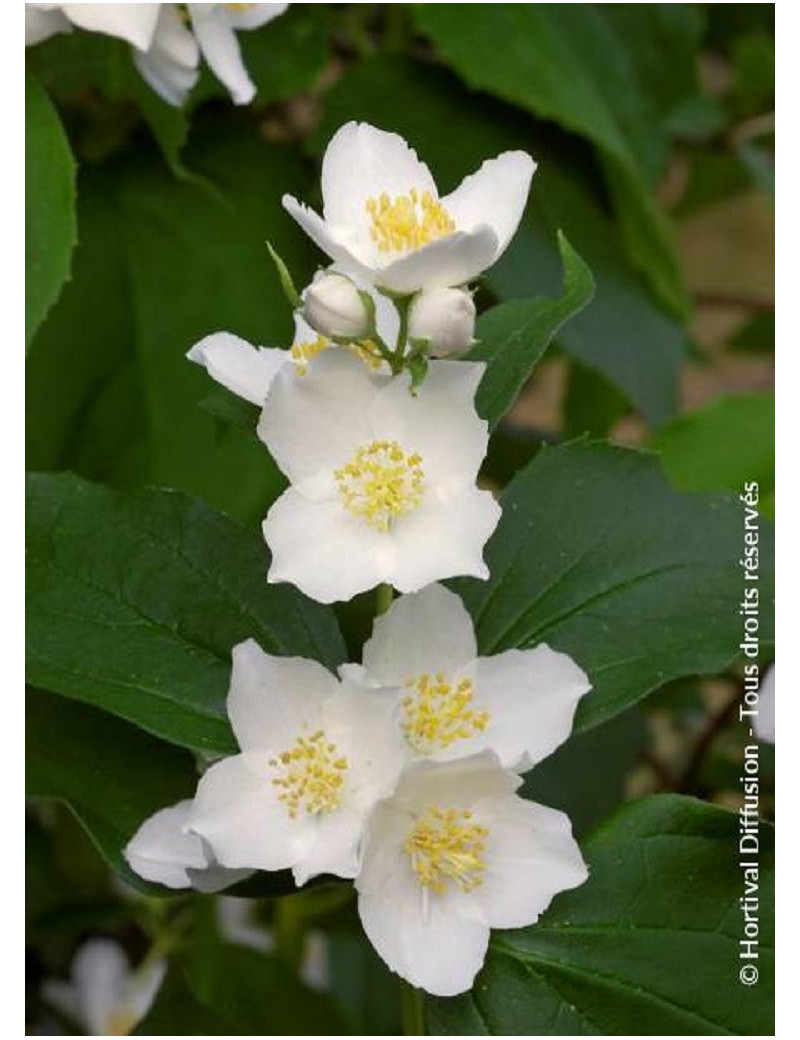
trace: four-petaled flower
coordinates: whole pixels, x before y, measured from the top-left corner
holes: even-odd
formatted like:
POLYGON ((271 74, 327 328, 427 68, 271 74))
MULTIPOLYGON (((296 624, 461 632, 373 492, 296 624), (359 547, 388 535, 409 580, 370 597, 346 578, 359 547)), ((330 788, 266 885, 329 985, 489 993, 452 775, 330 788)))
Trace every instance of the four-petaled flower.
POLYGON ((323 218, 287 194, 282 204, 312 239, 345 272, 398 293, 409 294, 424 288, 457 286, 477 277, 501 256, 515 232, 522 215, 535 165, 529 154, 514 150, 487 161, 451 193, 441 199, 430 171, 401 137, 362 123, 350 122, 341 127, 328 144, 322 167, 323 218))

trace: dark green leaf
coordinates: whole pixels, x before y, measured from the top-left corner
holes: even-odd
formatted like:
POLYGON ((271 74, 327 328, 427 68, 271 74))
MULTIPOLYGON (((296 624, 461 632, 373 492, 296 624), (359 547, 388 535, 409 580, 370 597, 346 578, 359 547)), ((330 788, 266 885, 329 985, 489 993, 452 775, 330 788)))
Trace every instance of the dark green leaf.
POLYGON ((553 337, 563 325, 588 304, 594 292, 594 284, 590 271, 563 235, 559 236, 559 244, 564 270, 563 293, 557 300, 538 299, 509 301, 494 308, 482 315, 477 326, 478 345, 468 353, 469 360, 486 361, 487 367, 476 397, 477 411, 493 428, 508 411, 553 337))
POLYGON ((204 751, 225 752, 235 747, 225 711, 232 645, 252 636, 270 653, 310 657, 334 667, 345 655, 333 613, 305 599, 289 585, 267 586, 268 553, 262 540, 196 500, 175 492, 153 490, 125 496, 66 474, 30 476, 28 490, 28 678, 36 686, 97 705, 175 743, 204 751))
POLYGON ((761 824, 760 879, 760 948, 758 984, 748 987, 739 982, 739 941, 745 936, 739 902, 745 887, 736 852, 739 836, 738 815, 688 798, 657 795, 623 808, 585 843, 584 854, 590 869, 590 879, 580 888, 559 897, 538 924, 522 930, 494 933, 485 965, 470 994, 450 1000, 427 1000, 428 1032, 441 1035, 774 1035, 773 828, 761 824))
POLYGON ((653 439, 652 447, 661 454, 666 473, 678 489, 688 491, 726 490, 740 494, 745 482, 758 481, 761 495, 767 496, 775 490, 775 397, 771 394, 724 396, 699 411, 683 415, 662 429, 653 439))
POLYGON ((58 296, 70 272, 70 261, 76 237, 75 198, 75 164, 59 118, 43 88, 31 73, 27 73, 25 84, 25 220, 26 256, 25 279, 26 298, 25 305, 26 347, 58 296))
POLYGON ((608 435, 613 425, 629 411, 628 401, 618 388, 596 369, 575 360, 570 365, 568 377, 567 390, 563 406, 563 437, 570 439, 588 433, 595 437, 603 437, 608 435))
POLYGON ((133 1031, 131 1035, 175 1036, 182 1035, 208 1036, 213 1035, 236 1035, 233 1024, 225 1020, 216 1010, 202 1003, 190 990, 180 966, 172 963, 149 1012, 133 1031))
MULTIPOLYGON (((654 454, 602 444, 578 441, 556 448, 544 448, 510 484, 502 500, 503 516, 485 554, 491 575, 490 581, 463 580, 456 583, 475 619, 482 653, 546 643, 569 654, 589 673, 594 689, 582 702, 577 716, 579 728, 588 728, 616 714, 671 679, 687 675, 716 673, 733 661, 742 637, 739 607, 743 577, 738 562, 742 553, 743 510, 735 499, 679 494, 664 477, 654 454)), ((765 521, 761 531, 761 639, 769 643, 772 625, 773 544, 771 526, 765 521)))
POLYGON ((152 738, 135 727, 95 709, 31 689, 26 697, 26 794, 64 801, 83 825, 106 861, 131 884, 154 894, 165 890, 139 879, 123 859, 122 850, 143 821, 159 809, 193 795, 197 778, 192 755, 152 738))

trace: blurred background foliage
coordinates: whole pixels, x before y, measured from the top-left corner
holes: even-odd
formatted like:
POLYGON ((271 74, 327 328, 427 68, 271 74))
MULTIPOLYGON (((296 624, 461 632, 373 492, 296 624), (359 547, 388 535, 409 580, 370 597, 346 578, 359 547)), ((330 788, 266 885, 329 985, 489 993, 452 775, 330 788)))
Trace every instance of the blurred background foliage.
MULTIPOLYGON (((483 478, 498 490, 545 444, 589 434, 658 451, 669 479, 681 490, 739 490, 745 480, 759 480, 764 511, 774 516, 774 4, 302 4, 263 29, 239 37, 258 92, 254 105, 238 110, 206 73, 183 110, 169 108, 140 81, 124 43, 80 31, 30 48, 26 89, 28 229, 47 248, 27 250, 27 454, 31 470, 70 471, 118 489, 156 484, 191 492, 254 530, 284 482, 259 442, 215 406, 206 374, 184 361, 187 348, 209 332, 224 328, 259 344, 288 346, 292 322, 264 244, 268 238, 303 283, 322 260, 279 206, 284 191, 318 203, 318 164, 328 138, 345 120, 362 119, 406 136, 447 192, 485 158, 508 148, 524 148, 540 163, 520 232, 478 292, 481 309, 510 298, 558 295, 562 275, 555 233, 562 228, 595 275, 594 302, 563 329, 495 437, 483 478), (59 177, 36 178, 45 166, 59 177)), ((227 901, 186 896, 166 907, 116 883, 73 816, 52 797, 81 802, 48 767, 48 746, 73 731, 75 755, 100 756, 99 744, 131 759, 132 819, 147 802, 147 769, 170 771, 152 740, 127 723, 71 702, 61 718, 55 698, 39 693, 30 737, 34 794, 28 818, 29 1021, 77 1031, 43 996, 42 979, 67 975, 74 950, 89 935, 112 935, 136 962, 169 914, 182 941, 158 1001, 137 1032, 155 1036, 179 1015, 191 1033, 398 1033, 400 1010, 393 982, 356 927, 353 901, 323 887, 282 902, 244 904, 262 938, 254 950, 225 919, 227 901), (315 930, 324 925, 326 940, 312 968, 315 930)), ((734 807, 738 804, 740 672, 734 670, 711 681, 677 681, 610 722, 577 736, 528 777, 525 792, 570 813, 579 834, 596 825, 621 799, 653 791, 688 793, 734 807)), ((359 600, 340 609, 348 644, 358 646, 369 616, 359 600)), ((764 747, 761 797, 771 804, 771 748, 764 747)), ((94 832, 124 824, 114 811, 94 832)))

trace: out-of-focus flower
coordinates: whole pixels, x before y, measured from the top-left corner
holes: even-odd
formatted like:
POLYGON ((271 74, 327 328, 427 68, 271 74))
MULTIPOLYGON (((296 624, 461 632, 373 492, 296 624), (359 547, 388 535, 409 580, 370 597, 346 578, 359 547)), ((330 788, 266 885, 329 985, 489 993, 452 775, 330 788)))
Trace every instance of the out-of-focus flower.
POLYGON ((363 649, 363 666, 343 665, 342 674, 375 687, 399 688, 400 692, 391 694, 395 701, 395 716, 411 758, 429 758, 439 761, 457 759, 487 749, 495 751, 503 767, 523 772, 547 756, 569 737, 578 700, 592 688, 587 676, 570 657, 543 644, 527 650, 514 649, 489 657, 478 657, 473 622, 458 596, 441 585, 435 584, 396 600, 387 613, 376 619, 372 635, 363 649))
POLYGON ((189 828, 208 842, 217 860, 227 867, 272 870, 291 868, 298 886, 317 874, 332 873, 344 877, 356 876, 361 835, 366 817, 377 800, 391 793, 402 764, 402 750, 384 700, 341 683, 318 662, 297 658, 280 658, 265 654, 252 639, 234 647, 228 714, 242 752, 213 764, 201 779, 188 821, 189 828))
POLYGON ((284 368, 274 377, 257 431, 292 484, 271 508, 262 529, 273 556, 268 581, 289 581, 320 603, 344 600, 386 581, 401 591, 415 591, 435 580, 457 575, 489 576, 481 552, 501 513, 491 493, 477 489, 476 479, 487 445, 487 424, 475 413, 474 395, 485 366, 466 362, 441 361, 431 363, 424 384, 414 396, 409 392, 410 378, 406 372, 393 378, 372 372, 346 351, 325 351, 312 362, 306 376, 299 380, 284 368))
POLYGON ((124 850, 124 855, 131 868, 144 879, 175 889, 192 887, 202 892, 217 892, 252 874, 250 870, 232 870, 219 865, 207 844, 198 836, 187 831, 187 825, 192 803, 189 799, 158 811, 142 824, 124 850))
POLYGON ((759 739, 775 744, 775 669, 773 664, 767 671, 759 688, 758 711, 754 726, 755 732, 759 739))
POLYGON ((414 297, 409 310, 409 338, 429 341, 431 355, 442 357, 466 350, 474 341, 476 309, 470 292, 457 288, 438 288, 423 291, 414 297))
POLYGON ((504 251, 520 222, 535 165, 530 156, 520 151, 507 152, 486 162, 453 192, 441 200, 430 172, 400 135, 383 131, 369 125, 351 122, 340 128, 327 146, 322 169, 323 218, 287 194, 283 199, 284 206, 318 246, 347 273, 399 293, 413 293, 423 288, 455 286, 468 282, 494 263, 504 251))
POLYGON ((419 762, 405 771, 393 796, 377 806, 368 823, 361 869, 356 880, 359 914, 367 935, 388 966, 412 984, 436 995, 451 996, 468 990, 484 960, 491 928, 515 928, 533 924, 558 892, 579 886, 587 879, 587 870, 565 814, 520 798, 514 793, 522 779, 502 769, 492 752, 483 753, 451 763, 419 762))
POLYGON ((129 1034, 146 1014, 153 1002, 163 979, 166 969, 164 961, 146 962, 137 969, 132 970, 124 950, 115 942, 109 939, 91 939, 79 948, 72 962, 70 981, 48 980, 44 985, 44 995, 57 1008, 87 1028, 87 1035, 109 1036, 129 1034))

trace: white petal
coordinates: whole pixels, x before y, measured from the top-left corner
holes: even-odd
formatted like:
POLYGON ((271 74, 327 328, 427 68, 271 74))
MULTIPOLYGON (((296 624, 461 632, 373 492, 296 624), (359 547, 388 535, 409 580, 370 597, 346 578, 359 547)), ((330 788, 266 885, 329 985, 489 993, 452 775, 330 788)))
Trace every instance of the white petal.
POLYGON ((434 673, 438 670, 450 676, 474 660, 477 652, 473 623, 460 598, 440 584, 432 584, 417 593, 406 594, 395 600, 388 612, 375 620, 371 638, 364 645, 362 660, 369 676, 383 685, 401 685, 407 679, 425 672, 434 673))
POLYGON ((277 790, 271 782, 273 774, 268 755, 248 753, 225 759, 211 766, 201 779, 190 815, 188 826, 208 841, 217 860, 226 867, 271 870, 287 868, 300 861, 313 840, 305 816, 292 820, 283 804, 277 799, 277 790))
POLYGON ((577 887, 587 879, 588 873, 578 846, 572 835, 570 822, 566 814, 514 796, 487 800, 475 810, 488 830, 486 868, 482 884, 472 893, 481 904, 491 926, 497 928, 515 928, 534 923, 559 892, 577 887))
POLYGON ((124 1005, 126 1019, 130 1030, 143 1019, 152 1005, 163 981, 167 968, 166 961, 157 961, 144 965, 140 965, 127 986, 124 1005))
POLYGON ((511 795, 522 784, 521 779, 510 772, 501 768, 497 756, 488 750, 453 762, 443 763, 420 761, 409 766, 402 775, 393 797, 393 802, 421 809, 430 804, 450 805, 455 807, 470 808, 480 799, 511 795))
POLYGON ((293 869, 295 883, 300 887, 311 878, 326 873, 349 879, 356 877, 359 861, 359 846, 364 824, 363 814, 344 807, 326 814, 318 814, 310 831, 312 843, 293 869))
POLYGON ((256 348, 243 339, 227 332, 219 332, 205 337, 187 352, 187 358, 205 367, 213 379, 239 396, 262 407, 269 388, 276 374, 289 359, 288 353, 282 350, 266 348, 256 348))
POLYGON ((181 105, 198 77, 199 48, 193 34, 186 27, 178 16, 173 4, 162 4, 151 48, 147 52, 133 51, 134 62, 145 80, 165 101, 175 106, 181 105))
POLYGON ((484 162, 478 171, 465 178, 457 189, 441 201, 459 229, 470 231, 487 224, 493 228, 497 239, 496 251, 492 263, 502 254, 516 231, 525 208, 531 180, 537 166, 528 154, 520 151, 510 151, 484 162))
POLYGON ((191 882, 186 870, 191 867, 202 870, 208 865, 208 860, 200 838, 184 832, 192 802, 188 799, 161 810, 145 820, 124 850, 124 856, 133 870, 143 878, 176 889, 191 887, 191 882))
POLYGON ((209 865, 200 870, 189 868, 187 872, 192 888, 204 894, 214 894, 230 887, 251 876, 254 872, 249 869, 234 869, 222 866, 216 863, 210 851, 210 847, 208 846, 209 865))
POLYGON ((29 46, 37 44, 57 33, 72 31, 72 24, 61 11, 57 9, 48 10, 44 8, 52 5, 43 5, 25 4, 25 45, 29 46))
POLYGON ((458 231, 451 235, 432 241, 418 250, 375 271, 373 278, 376 284, 400 293, 413 293, 423 288, 446 287, 461 285, 476 277, 493 263, 498 253, 497 237, 493 229, 486 224, 467 232, 458 231))
POLYGON ((145 51, 150 47, 158 19, 160 3, 75 3, 62 5, 62 9, 73 24, 87 30, 101 33, 124 39, 140 51, 145 51))
POLYGON ((282 203, 285 209, 309 236, 313 242, 335 262, 342 273, 358 277, 370 283, 373 281, 372 269, 357 258, 351 250, 317 213, 287 194, 283 196, 282 203))
POLYGON ((373 428, 378 436, 396 440, 408 451, 415 451, 422 455, 426 484, 437 484, 463 478, 475 479, 485 456, 488 443, 488 425, 478 416, 474 406, 475 393, 485 371, 485 364, 460 361, 438 361, 430 363, 425 382, 415 395, 410 394, 410 381, 407 373, 389 381, 376 397, 371 412, 373 428))
POLYGON ((243 4, 243 11, 227 4, 227 15, 230 25, 239 30, 251 30, 264 25, 273 20, 286 11, 290 5, 286 3, 267 3, 263 4, 243 4))
POLYGON ((250 639, 232 648, 233 663, 227 709, 232 727, 242 750, 280 752, 289 749, 306 726, 314 732, 321 722, 323 702, 339 689, 338 680, 320 664, 313 660, 275 656, 265 653, 254 640, 250 639))
POLYGON ((480 491, 472 485, 461 485, 450 489, 428 493, 418 507, 402 517, 395 523, 393 531, 396 559, 390 582, 401 592, 414 592, 435 581, 457 576, 468 575, 483 579, 488 578, 489 572, 483 560, 483 547, 499 521, 501 509, 489 491, 480 491))
POLYGON ((82 1017, 89 1027, 90 1035, 107 1035, 109 1021, 124 995, 126 984, 130 974, 130 967, 127 957, 120 945, 110 939, 91 939, 81 946, 75 956, 72 967, 72 973, 78 992, 78 1002, 82 1012, 82 1017))
POLYGON ((254 97, 256 90, 244 66, 237 37, 222 4, 188 4, 193 28, 205 60, 216 76, 227 87, 235 104, 248 104, 254 97))
POLYGON ((344 350, 325 350, 309 364, 307 374, 301 375, 291 366, 282 369, 274 379, 258 427, 258 433, 281 469, 295 486, 326 477, 325 489, 328 494, 335 488, 333 472, 350 460, 357 447, 375 439, 369 419, 371 405, 386 381, 385 377, 371 376, 363 363, 344 350))
POLYGON ((437 196, 436 187, 429 170, 400 135, 378 129, 366 123, 349 122, 338 130, 327 146, 322 165, 321 182, 324 204, 323 213, 325 221, 332 229, 358 234, 359 229, 366 229, 369 219, 366 209, 366 200, 386 192, 391 198, 407 194, 413 188, 437 196))
POLYGON ((488 945, 489 929, 486 925, 448 913, 446 900, 441 900, 433 894, 424 904, 423 889, 409 869, 398 871, 391 884, 375 894, 359 894, 358 903, 359 915, 366 934, 381 957, 391 969, 412 984, 434 995, 450 996, 469 990, 483 963, 488 945))
POLYGON ((272 554, 272 562, 268 576, 269 582, 290 582, 311 598, 323 603, 348 600, 358 593, 374 587, 388 579, 394 563, 394 552, 391 534, 375 530, 346 512, 338 500, 315 502, 306 498, 293 488, 288 488, 272 506, 263 524, 263 534, 272 554))
POLYGON ((586 675, 568 655, 553 650, 544 643, 530 650, 511 650, 491 657, 478 659, 476 670, 476 696, 482 706, 490 711, 491 721, 479 742, 497 752, 504 767, 525 771, 551 753, 570 735, 578 700, 592 688, 586 675))

